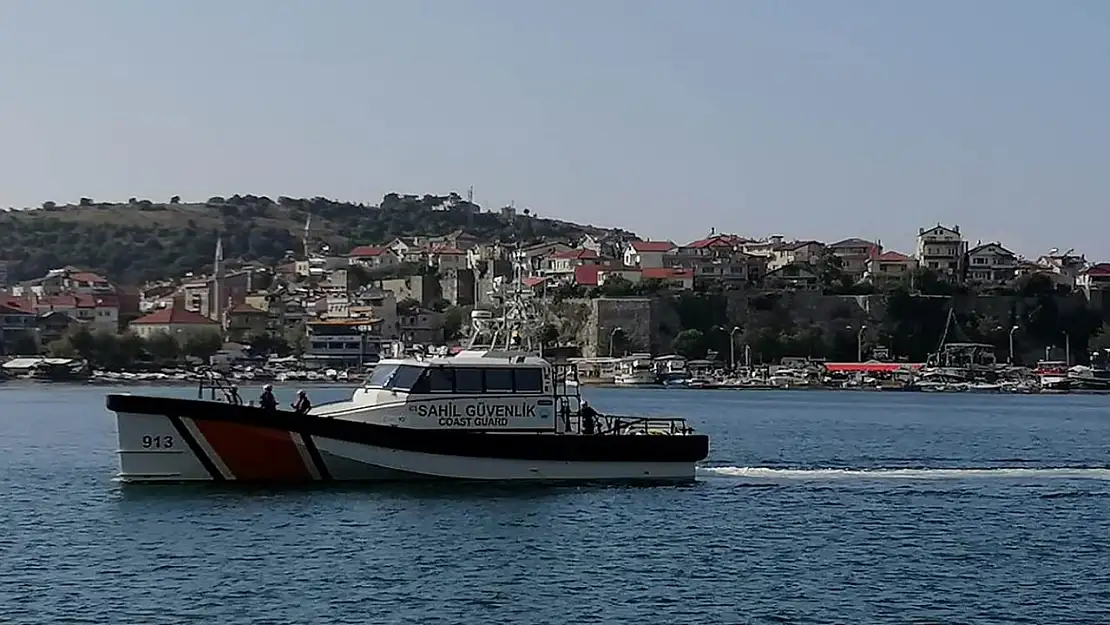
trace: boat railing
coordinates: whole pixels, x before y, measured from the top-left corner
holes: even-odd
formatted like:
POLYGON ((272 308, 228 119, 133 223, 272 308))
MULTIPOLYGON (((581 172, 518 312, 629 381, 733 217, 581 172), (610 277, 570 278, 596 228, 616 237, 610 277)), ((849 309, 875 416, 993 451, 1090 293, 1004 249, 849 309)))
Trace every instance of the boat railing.
POLYGON ((635 417, 612 415, 599 415, 594 418, 594 426, 592 434, 586 426, 586 418, 578 414, 565 415, 567 433, 585 435, 658 435, 677 436, 694 434, 694 430, 684 418, 676 417, 635 417))
POLYGON ((205 390, 209 390, 209 399, 213 401, 223 401, 233 404, 241 404, 243 400, 239 397, 237 388, 222 372, 208 367, 204 367, 196 370, 199 377, 198 390, 198 399, 204 399, 205 390))

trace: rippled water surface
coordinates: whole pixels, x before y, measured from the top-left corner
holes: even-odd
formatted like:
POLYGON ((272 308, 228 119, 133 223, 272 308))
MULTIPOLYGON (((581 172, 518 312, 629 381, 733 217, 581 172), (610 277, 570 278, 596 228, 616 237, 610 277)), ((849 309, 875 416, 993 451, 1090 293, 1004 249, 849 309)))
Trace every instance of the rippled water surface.
MULTIPOLYGON (((938 395, 810 392, 586 391, 602 412, 683 415, 712 437, 712 454, 695 485, 676 487, 429 485, 264 489, 234 487, 122 486, 115 482, 114 423, 102 404, 107 388, 0 386, 0 623, 465 623, 627 623, 676 625, 710 623, 1108 623, 1110 611, 1110 397, 938 395)), ((339 398, 343 389, 316 389, 314 400, 339 398)), ((188 395, 187 389, 131 389, 135 392, 188 395)))

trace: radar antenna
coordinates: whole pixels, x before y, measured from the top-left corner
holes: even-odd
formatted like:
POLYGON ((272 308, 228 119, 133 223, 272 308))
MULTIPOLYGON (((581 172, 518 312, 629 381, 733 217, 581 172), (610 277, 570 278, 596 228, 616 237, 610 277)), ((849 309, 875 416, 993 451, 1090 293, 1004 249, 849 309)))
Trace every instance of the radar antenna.
POLYGON ((525 290, 523 284, 525 257, 515 248, 511 254, 513 269, 513 276, 493 278, 493 287, 489 294, 495 309, 501 313, 497 316, 491 310, 476 310, 471 313, 471 331, 466 350, 484 349, 520 352, 538 352, 540 333, 543 323, 543 316, 530 292, 525 290))

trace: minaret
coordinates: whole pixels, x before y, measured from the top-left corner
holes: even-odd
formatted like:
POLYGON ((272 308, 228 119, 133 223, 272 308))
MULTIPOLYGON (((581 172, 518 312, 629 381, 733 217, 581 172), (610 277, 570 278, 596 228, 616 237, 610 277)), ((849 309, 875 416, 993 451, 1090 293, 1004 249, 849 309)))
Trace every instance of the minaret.
POLYGON ((222 235, 218 237, 214 260, 213 298, 209 305, 211 316, 222 326, 223 321, 222 316, 222 290, 224 275, 223 261, 224 257, 222 241, 222 235))
POLYGON ((306 216, 306 221, 304 227, 302 241, 303 249, 303 253, 306 260, 309 258, 310 252, 310 239, 311 217, 311 212, 306 216))

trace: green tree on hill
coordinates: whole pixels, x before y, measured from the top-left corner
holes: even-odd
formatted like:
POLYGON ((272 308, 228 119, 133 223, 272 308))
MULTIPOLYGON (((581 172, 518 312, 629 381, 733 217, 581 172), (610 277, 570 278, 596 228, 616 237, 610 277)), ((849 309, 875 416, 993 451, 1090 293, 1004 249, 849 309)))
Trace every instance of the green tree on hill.
MULTIPOLYGON (((382 244, 396 237, 443 235, 460 229, 482 240, 492 241, 515 238, 517 227, 498 213, 485 212, 455 195, 417 195, 386 194, 378 207, 321 198, 272 198, 252 195, 212 196, 204 203, 183 203, 177 195, 165 204, 136 199, 135 204, 97 204, 85 197, 80 205, 47 210, 15 211, 0 214, 0 250, 14 262, 8 271, 12 280, 33 279, 58 266, 73 265, 102 274, 115 282, 134 283, 210 269, 218 236, 223 236, 225 259, 277 263, 289 252, 300 253, 304 223, 311 214, 313 238, 339 252, 361 244, 382 244)), ((533 216, 528 219, 533 236, 539 238, 577 238, 585 233, 602 234, 602 229, 533 216)), ((628 237, 632 233, 613 231, 628 237)))

